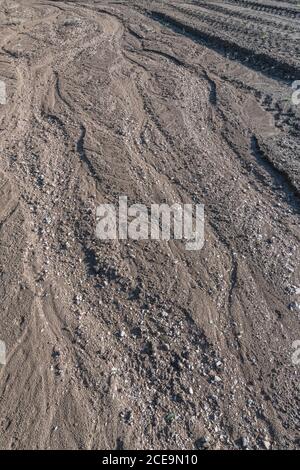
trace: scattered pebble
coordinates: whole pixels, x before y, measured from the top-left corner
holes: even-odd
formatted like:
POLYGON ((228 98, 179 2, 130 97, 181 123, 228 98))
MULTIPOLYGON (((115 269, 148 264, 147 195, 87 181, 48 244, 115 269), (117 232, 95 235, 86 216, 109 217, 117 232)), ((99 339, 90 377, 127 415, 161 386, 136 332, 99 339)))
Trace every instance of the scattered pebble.
POLYGON ((247 438, 248 437, 241 437, 241 444, 242 448, 244 448, 245 449, 249 447, 249 442, 247 438))
POLYGON ((265 448, 268 450, 271 448, 271 444, 270 441, 266 440, 264 440, 263 443, 265 448))

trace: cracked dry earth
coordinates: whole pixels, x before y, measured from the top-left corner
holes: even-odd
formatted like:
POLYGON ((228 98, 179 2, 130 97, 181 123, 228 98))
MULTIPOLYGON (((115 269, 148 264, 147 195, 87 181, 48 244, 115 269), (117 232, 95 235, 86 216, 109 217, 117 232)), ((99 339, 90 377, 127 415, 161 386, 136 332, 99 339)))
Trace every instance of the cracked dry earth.
POLYGON ((300 13, 298 2, 259 1, 98 1, 0 0, 0 78, 7 90, 6 104, 0 104, 0 339, 6 343, 7 360, 0 370, 0 448, 5 449, 290 449, 299 447, 299 361, 293 361, 293 341, 300 340, 299 219, 300 198, 299 131, 300 106, 292 105, 292 82, 300 77, 299 53, 300 13), (117 204, 120 195, 127 195, 129 203, 205 203, 205 245, 201 251, 186 251, 182 241, 101 241, 95 238, 96 208, 99 203, 117 204))

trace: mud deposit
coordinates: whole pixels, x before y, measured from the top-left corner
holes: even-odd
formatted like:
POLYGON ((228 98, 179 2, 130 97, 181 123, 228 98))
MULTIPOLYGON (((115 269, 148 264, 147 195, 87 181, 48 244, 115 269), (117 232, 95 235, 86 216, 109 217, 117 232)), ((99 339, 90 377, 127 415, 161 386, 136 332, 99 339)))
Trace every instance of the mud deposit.
POLYGON ((300 106, 292 103, 292 82, 300 78, 300 10, 298 2, 240 0, 214 1, 98 1, 0 0, 0 80, 6 84, 6 104, 0 104, 0 339, 6 343, 6 365, 0 366, 0 449, 172 449, 299 448, 299 360, 293 360, 293 342, 300 340, 299 217, 300 198, 299 128, 300 106), (186 251, 182 241, 102 241, 95 238, 96 208, 99 203, 115 204, 124 193, 131 203, 205 203, 205 246, 199 251, 186 251))

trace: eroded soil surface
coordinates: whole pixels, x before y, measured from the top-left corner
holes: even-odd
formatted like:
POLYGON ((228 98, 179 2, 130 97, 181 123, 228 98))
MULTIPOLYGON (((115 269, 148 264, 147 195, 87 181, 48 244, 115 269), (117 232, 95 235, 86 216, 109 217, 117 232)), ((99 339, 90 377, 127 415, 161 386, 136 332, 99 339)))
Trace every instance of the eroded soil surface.
POLYGON ((0 447, 4 449, 171 449, 298 448, 300 444, 299 425, 299 366, 292 360, 293 342, 300 339, 299 219, 300 197, 299 125, 300 105, 292 104, 292 82, 300 78, 300 2, 239 0, 213 1, 100 1, 0 0, 0 80, 6 83, 7 101, 0 108, 0 339, 7 344, 7 364, 0 369, 0 447), (120 195, 127 195, 129 203, 205 203, 205 245, 201 251, 186 251, 183 241, 101 241, 95 238, 96 208, 99 203, 117 204, 120 195))

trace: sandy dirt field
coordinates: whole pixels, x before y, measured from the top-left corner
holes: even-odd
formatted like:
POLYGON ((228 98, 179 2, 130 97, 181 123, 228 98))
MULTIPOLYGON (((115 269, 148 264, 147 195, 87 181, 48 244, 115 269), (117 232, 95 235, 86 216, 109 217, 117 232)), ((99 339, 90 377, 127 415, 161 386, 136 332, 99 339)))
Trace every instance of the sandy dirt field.
POLYGON ((0 340, 6 344, 6 364, 0 365, 0 449, 294 449, 300 447, 299 394, 300 353, 295 359, 294 342, 300 340, 299 216, 300 200, 300 105, 294 104, 292 83, 300 77, 300 9, 298 1, 241 0, 211 1, 100 1, 0 0, 0 81, 5 84, 6 98, 0 105, 0 340), (193 203, 205 205, 205 245, 200 251, 186 251, 183 241, 100 241, 95 235, 97 206, 102 203, 117 204, 120 195, 127 195, 131 204, 193 203))

